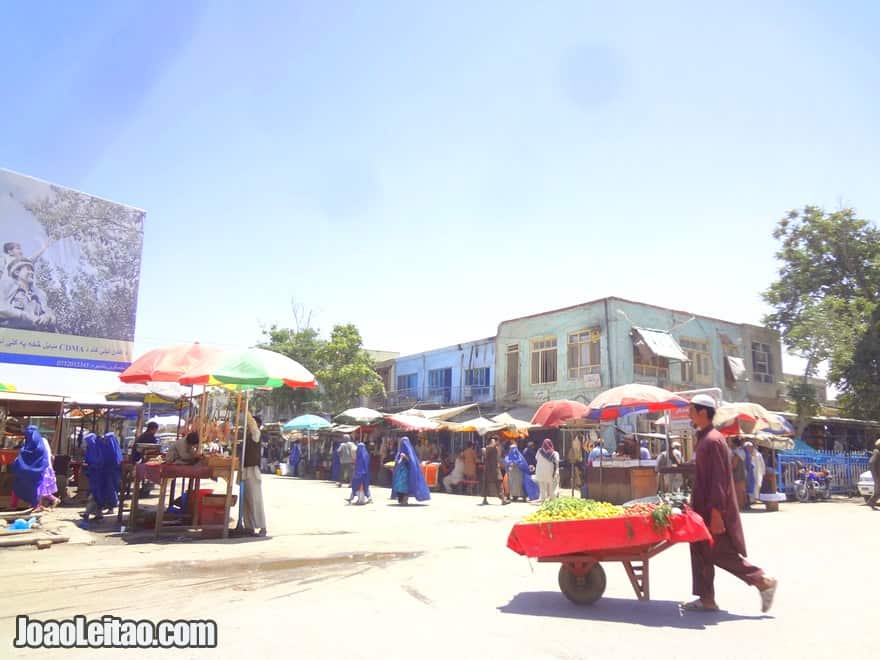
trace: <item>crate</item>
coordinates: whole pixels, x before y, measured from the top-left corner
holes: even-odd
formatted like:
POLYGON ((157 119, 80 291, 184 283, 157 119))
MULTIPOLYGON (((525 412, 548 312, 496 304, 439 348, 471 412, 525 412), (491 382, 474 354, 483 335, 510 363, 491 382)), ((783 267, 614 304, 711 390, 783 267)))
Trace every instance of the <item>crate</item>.
MULTIPOLYGON (((203 457, 204 464, 214 469, 224 468, 228 470, 232 461, 232 457, 215 454, 210 454, 203 457)), ((234 469, 238 470, 240 464, 239 457, 236 456, 234 469)))
MULTIPOLYGON (((226 494, 212 493, 213 494, 203 495, 201 499, 201 507, 224 507, 226 494)), ((232 494, 230 504, 230 506, 234 506, 237 501, 237 495, 232 494)))

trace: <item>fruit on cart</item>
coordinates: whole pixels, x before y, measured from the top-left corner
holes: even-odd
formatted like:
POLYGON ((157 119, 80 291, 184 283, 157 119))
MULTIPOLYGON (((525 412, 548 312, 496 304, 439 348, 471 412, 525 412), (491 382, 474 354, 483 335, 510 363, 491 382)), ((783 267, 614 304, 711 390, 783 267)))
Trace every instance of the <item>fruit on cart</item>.
POLYGON ((571 520, 585 520, 620 517, 625 515, 625 508, 611 503, 592 500, 588 500, 572 497, 561 497, 556 499, 546 501, 534 512, 523 519, 523 523, 537 523, 571 520))
POLYGON ((649 503, 639 502, 625 507, 627 516, 639 516, 650 515, 657 509, 659 505, 655 503, 649 503))

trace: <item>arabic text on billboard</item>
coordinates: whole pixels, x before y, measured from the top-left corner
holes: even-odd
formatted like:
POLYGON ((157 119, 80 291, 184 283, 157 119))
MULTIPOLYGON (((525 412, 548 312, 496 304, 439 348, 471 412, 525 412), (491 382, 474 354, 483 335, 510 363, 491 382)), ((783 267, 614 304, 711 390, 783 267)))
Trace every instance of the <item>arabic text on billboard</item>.
POLYGON ((123 370, 131 360, 135 323, 145 213, 140 210, 0 169, 0 362, 93 369, 123 370))

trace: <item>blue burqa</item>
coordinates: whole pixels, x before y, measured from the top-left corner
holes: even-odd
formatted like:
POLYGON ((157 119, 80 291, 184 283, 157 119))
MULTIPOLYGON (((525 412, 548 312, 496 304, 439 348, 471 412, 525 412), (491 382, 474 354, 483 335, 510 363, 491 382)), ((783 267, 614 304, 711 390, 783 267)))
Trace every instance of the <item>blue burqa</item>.
POLYGON ((38 490, 44 471, 49 467, 49 458, 42 438, 36 426, 30 425, 25 428, 25 442, 19 451, 19 455, 11 465, 11 469, 14 474, 13 491, 18 498, 34 506, 38 503, 38 490))
POLYGON ((108 469, 108 477, 111 481, 114 491, 114 500, 121 487, 121 480, 122 476, 121 469, 123 457, 119 441, 114 433, 110 432, 103 436, 104 443, 103 450, 106 456, 106 465, 113 466, 108 469))
POLYGON ((86 447, 85 454, 86 471, 89 481, 90 492, 99 508, 111 508, 117 506, 117 474, 120 468, 116 460, 116 452, 109 442, 103 438, 99 438, 93 433, 89 433, 85 438, 86 447))
MULTIPOLYGON (((402 460, 408 460, 408 492, 403 494, 413 496, 419 501, 425 501, 430 499, 430 491, 427 485, 417 456, 415 451, 407 437, 402 437, 399 444, 398 452, 395 464, 395 471, 402 460)), ((392 498, 396 500, 398 493, 392 485, 392 498)))
POLYGON ((511 445, 506 458, 507 463, 515 465, 522 474, 523 488, 529 500, 538 500, 540 491, 538 484, 534 481, 533 476, 530 472, 528 463, 523 455, 515 445, 511 445))
POLYGON ((299 443, 295 442, 291 447, 288 462, 291 467, 292 474, 295 476, 298 474, 298 466, 301 460, 301 449, 299 443))
POLYGON ((340 444, 340 441, 333 441, 331 470, 330 475, 330 480, 338 482, 341 469, 339 453, 338 452, 340 444))
POLYGON ((356 496, 361 486, 364 488, 364 493, 367 498, 371 497, 369 488, 370 484, 370 457, 368 452, 364 443, 360 442, 357 446, 357 449, 351 486, 352 490, 351 499, 356 496))

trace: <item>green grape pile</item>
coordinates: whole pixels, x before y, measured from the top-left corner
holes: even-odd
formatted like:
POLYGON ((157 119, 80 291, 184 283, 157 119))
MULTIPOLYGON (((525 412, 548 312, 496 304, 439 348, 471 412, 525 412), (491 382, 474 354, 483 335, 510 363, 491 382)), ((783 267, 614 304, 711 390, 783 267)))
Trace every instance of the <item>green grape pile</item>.
POLYGON ((526 523, 563 521, 570 520, 584 520, 620 517, 625 515, 624 507, 590 499, 586 500, 573 497, 561 497, 556 499, 546 501, 533 513, 525 517, 522 522, 526 523))

